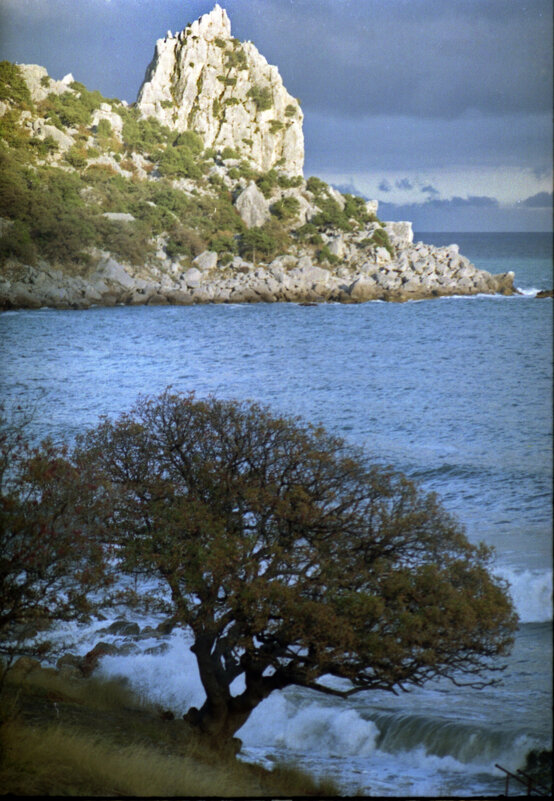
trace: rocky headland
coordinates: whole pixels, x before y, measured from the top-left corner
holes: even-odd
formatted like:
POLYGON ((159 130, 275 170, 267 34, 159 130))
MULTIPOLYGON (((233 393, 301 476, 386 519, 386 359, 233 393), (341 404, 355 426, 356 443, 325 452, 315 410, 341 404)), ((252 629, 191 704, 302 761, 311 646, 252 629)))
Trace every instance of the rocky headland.
POLYGON ((414 241, 411 223, 380 221, 377 202, 342 193, 317 178, 303 178, 304 147, 301 106, 286 90, 276 67, 269 65, 253 44, 233 39, 227 13, 216 4, 211 13, 158 41, 136 103, 132 106, 88 90, 69 75, 55 82, 41 66, 0 64, 0 158, 3 176, 0 188, 0 308, 86 308, 94 305, 277 302, 362 302, 370 300, 401 301, 462 294, 514 294, 513 273, 493 275, 478 269, 452 245, 440 248, 414 241))

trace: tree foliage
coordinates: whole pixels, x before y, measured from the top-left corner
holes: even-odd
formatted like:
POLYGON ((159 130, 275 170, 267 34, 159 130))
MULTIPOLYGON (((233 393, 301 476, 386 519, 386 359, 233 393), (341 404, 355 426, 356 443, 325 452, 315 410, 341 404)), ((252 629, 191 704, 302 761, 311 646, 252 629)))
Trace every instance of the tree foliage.
POLYGON ((173 620, 190 631, 206 700, 201 710, 191 709, 187 717, 212 736, 227 739, 244 723, 253 708, 273 691, 294 684, 329 694, 346 696, 364 689, 403 690, 439 676, 478 687, 493 681, 487 669, 499 670, 493 659, 508 651, 516 620, 503 582, 488 572, 490 549, 470 544, 459 525, 445 512, 434 495, 425 494, 404 477, 386 467, 374 466, 336 437, 293 419, 278 418, 256 404, 181 396, 167 390, 158 398, 140 400, 132 411, 115 421, 105 420, 78 442, 77 463, 95 472, 111 503, 102 536, 118 547, 124 570, 156 578, 169 594, 173 620), (241 676, 245 689, 233 696, 230 685, 241 676), (326 675, 345 681, 330 687, 326 675))
POLYGON ((105 548, 91 535, 90 521, 99 508, 94 485, 88 483, 83 474, 77 471, 64 450, 47 441, 38 446, 32 446, 25 439, 25 419, 21 410, 10 418, 0 409, 0 654, 7 659, 3 667, 7 669, 11 658, 22 650, 28 653, 43 654, 51 646, 41 633, 55 622, 87 616, 95 607, 90 594, 93 590, 108 587, 110 580, 105 548))

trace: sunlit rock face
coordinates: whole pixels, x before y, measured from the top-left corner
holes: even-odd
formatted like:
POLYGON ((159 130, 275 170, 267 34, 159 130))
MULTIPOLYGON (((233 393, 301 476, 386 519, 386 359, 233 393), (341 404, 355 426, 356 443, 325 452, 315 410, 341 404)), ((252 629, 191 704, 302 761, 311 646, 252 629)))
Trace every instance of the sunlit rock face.
POLYGON ((225 10, 217 4, 213 10, 174 35, 170 32, 156 43, 155 53, 138 96, 137 104, 143 117, 152 116, 176 131, 194 130, 202 136, 205 146, 223 151, 226 147, 236 151, 241 158, 247 159, 257 170, 266 171, 274 167, 293 175, 302 174, 304 158, 303 115, 298 102, 285 89, 277 67, 270 65, 251 42, 242 43, 232 37, 230 22, 225 10))

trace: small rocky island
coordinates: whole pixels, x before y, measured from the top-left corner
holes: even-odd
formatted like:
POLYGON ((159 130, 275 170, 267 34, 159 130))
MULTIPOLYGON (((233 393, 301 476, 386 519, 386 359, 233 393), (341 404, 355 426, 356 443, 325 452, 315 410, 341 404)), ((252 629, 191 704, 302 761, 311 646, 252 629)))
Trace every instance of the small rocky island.
POLYGON ((304 146, 301 105, 285 89, 277 67, 269 65, 253 44, 234 39, 226 11, 218 6, 176 34, 169 32, 157 45, 135 105, 106 98, 68 76, 56 82, 42 66, 0 63, 0 308, 85 308, 95 305, 229 303, 290 301, 308 303, 327 302, 402 301, 458 294, 514 294, 513 273, 494 275, 477 269, 453 245, 441 248, 414 241, 411 223, 380 221, 377 202, 341 192, 317 178, 303 178, 304 146))

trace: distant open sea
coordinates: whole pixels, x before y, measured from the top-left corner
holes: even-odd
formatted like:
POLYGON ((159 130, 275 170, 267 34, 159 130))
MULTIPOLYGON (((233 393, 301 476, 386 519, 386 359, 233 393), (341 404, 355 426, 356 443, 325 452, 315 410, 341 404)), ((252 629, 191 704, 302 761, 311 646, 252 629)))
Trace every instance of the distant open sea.
MULTIPOLYGON (((398 698, 379 692, 363 693, 346 702, 295 689, 274 694, 257 709, 238 735, 244 740, 244 758, 269 765, 282 758, 335 778, 345 793, 399 796, 447 796, 496 795, 503 792, 504 780, 494 762, 513 770, 522 766, 526 753, 533 747, 552 747, 552 299, 535 299, 536 291, 553 287, 551 234, 417 233, 416 238, 439 246, 456 242, 474 264, 493 273, 513 271, 522 295, 457 297, 405 303, 325 304, 314 307, 285 304, 94 308, 89 310, 50 310, 10 311, 0 314, 0 396, 8 406, 21 402, 37 404, 32 433, 70 440, 85 426, 95 425, 100 414, 114 415, 128 408, 140 393, 158 393, 170 383, 176 390, 261 401, 278 413, 298 414, 365 448, 377 461, 390 463, 436 493, 464 525, 471 541, 483 540, 496 548, 495 570, 509 580, 521 623, 502 686, 475 691, 438 682, 398 698)), ((104 658, 103 673, 127 675, 137 688, 179 713, 202 696, 184 634, 175 632, 164 655, 134 654, 104 658)), ((76 631, 83 653, 95 640, 93 628, 76 631)))

